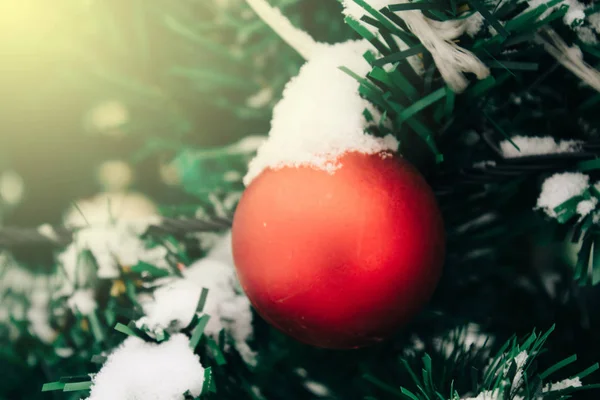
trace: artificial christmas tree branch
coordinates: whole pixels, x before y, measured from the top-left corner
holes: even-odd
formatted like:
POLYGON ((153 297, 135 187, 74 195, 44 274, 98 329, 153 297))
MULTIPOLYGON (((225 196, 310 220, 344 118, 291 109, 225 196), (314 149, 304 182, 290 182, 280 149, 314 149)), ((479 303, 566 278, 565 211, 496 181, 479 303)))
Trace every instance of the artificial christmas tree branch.
MULTIPOLYGON (((395 4, 383 0, 343 1, 356 7, 346 29, 332 36, 329 29, 342 21, 338 9, 322 12, 331 4, 272 0, 298 26, 329 27, 310 34, 328 43, 349 39, 351 28, 371 44, 364 57, 370 68, 364 75, 351 68, 343 68, 360 83, 360 95, 375 106, 337 118, 335 128, 363 116, 371 123, 368 134, 395 136, 404 157, 422 166, 443 210, 449 247, 444 276, 431 305, 395 337, 373 348, 340 353, 303 346, 276 332, 260 319, 252 316, 240 288, 230 284, 233 265, 226 254, 220 264, 211 257, 194 265, 185 255, 186 243, 174 240, 149 263, 147 241, 111 229, 99 240, 77 241, 52 264, 38 270, 9 259, 10 251, 28 243, 64 246, 97 228, 25 230, 6 228, 2 258, 2 300, 0 336, 4 340, 0 363, 7 362, 6 379, 0 381, 0 397, 17 398, 35 382, 56 382, 49 390, 89 388, 90 358, 102 363, 120 344, 122 333, 135 336, 151 351, 168 337, 189 338, 190 344, 181 347, 199 354, 205 381, 200 398, 269 400, 342 399, 493 399, 584 398, 588 375, 597 369, 597 289, 588 285, 598 281, 597 221, 598 137, 598 94, 578 76, 589 77, 581 62, 595 68, 600 53, 595 34, 597 7, 582 1, 453 0, 395 4), (460 94, 448 88, 433 47, 419 41, 425 30, 455 49, 464 48, 489 68, 490 77, 480 81, 466 73, 467 89, 460 94), (566 63, 562 53, 549 54, 545 47, 564 48, 562 41, 536 40, 547 29, 555 30, 567 47, 580 47, 566 63), (554 229, 563 230, 580 254, 571 264, 562 261, 564 243, 556 241, 554 229), (419 29, 401 17, 409 12, 428 25, 419 29), (551 335, 531 333, 533 326, 545 327, 557 325, 551 335), (187 319, 204 300, 203 315, 187 319), (86 375, 84 380, 59 380, 68 375, 86 375), (65 269, 66 278, 59 274, 57 291, 54 273, 65 269)), ((265 124, 284 82, 297 71, 299 59, 239 1, 194 0, 185 3, 157 2, 143 18, 135 18, 135 49, 158 74, 162 93, 177 100, 172 119, 159 113, 152 92, 137 89, 130 78, 120 80, 121 96, 138 104, 155 104, 147 114, 135 109, 139 130, 163 135, 210 130, 213 134, 247 130, 248 116, 265 124), (230 115, 189 125, 190 118, 212 112, 205 104, 232 111, 230 115), (250 100, 249 95, 262 87, 273 90, 250 100), (153 35, 146 33, 152 23, 161 24, 153 35), (203 14, 217 17, 206 22, 203 14)), ((229 170, 244 170, 224 152, 207 151, 197 163, 192 153, 178 158, 182 189, 204 202, 229 170)), ((147 236, 183 238, 188 233, 227 230, 229 219, 166 219, 151 226, 147 236)), ((143 367, 152 363, 138 363, 107 383, 109 387, 142 379, 142 393, 162 380, 144 381, 143 367)), ((190 379, 177 395, 186 400, 198 394, 197 379, 190 379)), ((321 106, 324 121, 333 121, 337 100, 321 106)), ((328 79, 321 69, 321 79, 311 90, 315 103, 328 79)), ((108 71, 101 82, 112 81, 124 71, 108 71)), ((110 12, 113 1, 93 6, 110 12)), ((149 77, 135 69, 135 83, 149 77)), ((39 385, 27 398, 39 398, 39 385)), ((240 190, 229 181, 225 189, 240 190)), ((274 250, 265 245, 258 253, 274 250)))

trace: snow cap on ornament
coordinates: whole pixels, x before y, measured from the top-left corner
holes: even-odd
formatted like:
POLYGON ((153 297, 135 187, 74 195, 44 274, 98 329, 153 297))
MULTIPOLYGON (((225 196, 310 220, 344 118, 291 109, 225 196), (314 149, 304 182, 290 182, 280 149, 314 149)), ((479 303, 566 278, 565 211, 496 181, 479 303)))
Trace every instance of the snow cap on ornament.
MULTIPOLYGON (((362 56, 373 48, 367 40, 350 41, 333 44, 318 43, 306 33, 296 28, 276 9, 263 0, 246 0, 256 13, 285 41, 305 58, 306 62, 297 76, 286 85, 282 99, 274 108, 269 137, 250 164, 244 183, 248 186, 265 168, 308 166, 331 173, 340 167, 336 159, 344 153, 353 152, 372 154, 398 150, 398 142, 391 134, 379 139, 365 132, 369 126, 378 122, 382 114, 359 95, 359 83, 340 69, 343 65, 359 76, 366 76, 372 67, 362 56), (366 108, 373 117, 373 122, 368 122, 363 113, 366 108)), ((452 40, 464 33, 466 28, 459 25, 450 27, 428 19, 419 11, 407 11, 399 14, 432 55, 442 75, 452 89, 460 93, 468 84, 463 72, 472 72, 481 80, 489 75, 489 70, 471 53, 457 46, 452 40)), ((344 13, 358 20, 365 13, 364 9, 350 0, 346 0, 344 13)), ((381 8, 399 1, 369 1, 373 7, 381 8)))

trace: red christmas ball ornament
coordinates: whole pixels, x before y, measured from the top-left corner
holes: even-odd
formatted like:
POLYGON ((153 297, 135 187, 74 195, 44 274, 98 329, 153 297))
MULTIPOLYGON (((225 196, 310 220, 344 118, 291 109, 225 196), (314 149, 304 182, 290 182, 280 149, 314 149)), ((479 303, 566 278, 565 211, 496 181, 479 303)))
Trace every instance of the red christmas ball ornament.
POLYGON ((240 282, 249 299, 260 315, 278 329, 302 342, 324 348, 356 348, 382 341, 413 317, 429 300, 441 275, 445 249, 443 221, 432 190, 418 171, 406 161, 389 153, 366 155, 350 151, 337 159, 341 166, 333 174, 307 166, 264 170, 247 188, 240 201, 234 217, 232 232, 233 255, 240 282))

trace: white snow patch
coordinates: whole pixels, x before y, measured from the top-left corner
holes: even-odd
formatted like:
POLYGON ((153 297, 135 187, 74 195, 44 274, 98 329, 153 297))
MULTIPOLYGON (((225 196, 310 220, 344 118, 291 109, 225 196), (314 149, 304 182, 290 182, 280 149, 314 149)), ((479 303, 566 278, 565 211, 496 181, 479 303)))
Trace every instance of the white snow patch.
POLYGON ((11 323, 10 318, 14 318, 19 321, 27 321, 29 331, 45 343, 50 343, 55 339, 57 332, 50 326, 50 301, 51 295, 58 285, 58 275, 35 274, 17 263, 8 252, 0 252, 0 300, 0 323, 8 326, 10 339, 17 339, 20 333, 16 326, 11 323))
POLYGON ((118 223, 112 226, 98 227, 92 227, 79 230, 74 233, 73 242, 57 257, 68 279, 73 283, 79 281, 80 277, 78 273, 81 265, 81 255, 83 250, 89 250, 92 254, 98 267, 97 276, 103 279, 111 279, 119 277, 121 267, 135 265, 142 261, 163 269, 168 269, 169 267, 166 261, 167 249, 161 246, 150 248, 138 237, 146 229, 141 226, 137 227, 118 223))
POLYGON ((550 154, 567 153, 574 152, 580 149, 582 142, 574 140, 562 140, 558 142, 552 137, 537 137, 515 136, 511 138, 513 143, 517 145, 519 149, 515 148, 509 140, 505 140, 500 143, 500 147, 505 158, 513 158, 533 155, 550 154))
POLYGON ((147 343, 138 338, 130 337, 110 355, 102 368, 94 378, 89 400, 184 400, 184 392, 188 391, 194 396, 200 396, 204 379, 204 369, 200 363, 199 356, 194 354, 190 347, 188 338, 182 334, 175 334, 167 341, 159 344, 147 343))
POLYGON ((18 263, 8 251, 0 251, 0 298, 2 298, 9 292, 26 295, 29 292, 40 291, 43 287, 43 283, 38 277, 18 263))
POLYGON ((6 335, 11 342, 18 339, 21 334, 20 329, 11 322, 13 318, 18 321, 24 320, 25 311, 25 307, 22 303, 18 302, 4 300, 3 304, 0 308, 0 326, 1 324, 5 330, 6 328, 7 335, 6 335))
POLYGON ((220 240, 206 257, 194 263, 187 269, 183 271, 184 279, 178 279, 156 289, 154 293, 154 299, 142 305, 147 316, 138 321, 138 325, 144 324, 153 330, 176 329, 185 328, 191 321, 195 312, 203 287, 209 290, 203 312, 211 317, 203 332, 208 335, 216 338, 223 328, 232 337, 235 347, 246 362, 253 365, 256 363, 256 354, 249 346, 247 342, 252 336, 252 315, 249 299, 241 292, 233 264, 233 259, 231 247, 231 234, 229 233, 220 240))
POLYGON ((249 346, 247 342, 252 336, 252 315, 249 301, 245 295, 237 290, 239 284, 232 264, 227 264, 213 259, 209 256, 193 264, 184 273, 185 279, 209 290, 203 312, 211 316, 205 330, 206 334, 216 337, 222 329, 226 330, 233 339, 235 347, 246 362, 253 365, 256 363, 256 354, 249 346))
POLYGON ((581 216, 586 216, 595 209, 598 202, 597 198, 592 198, 588 200, 584 200, 578 203, 576 209, 577 213, 581 216))
POLYGON ((366 76, 371 67, 362 56, 371 46, 367 41, 349 41, 344 43, 331 45, 319 44, 311 58, 301 69, 299 75, 288 82, 284 90, 282 100, 274 107, 269 138, 258 150, 257 156, 250 162, 248 172, 244 179, 246 186, 264 170, 268 168, 277 169, 285 167, 308 166, 331 173, 342 166, 335 160, 345 153, 353 151, 366 154, 372 154, 398 150, 398 141, 391 135, 381 138, 377 138, 364 132, 369 124, 362 113, 367 108, 378 122, 380 113, 358 94, 359 83, 338 68, 344 65, 360 76, 366 76))
POLYGON ((192 235, 198 240, 200 249, 204 251, 210 250, 221 238, 221 234, 216 232, 199 232, 192 235))
MULTIPOLYGON (((248 172, 243 182, 247 186, 266 169, 307 166, 333 174, 341 166, 337 159, 346 152, 373 154, 398 150, 398 141, 391 135, 377 138, 364 132, 369 124, 363 114, 365 109, 371 113, 376 124, 381 114, 358 93, 359 83, 339 69, 340 65, 346 67, 359 76, 364 77, 372 68, 362 56, 373 47, 368 41, 349 41, 332 45, 316 42, 304 32, 297 29, 276 9, 263 0, 253 0, 248 3, 275 31, 308 61, 301 69, 299 75, 288 82, 281 101, 275 106, 268 140, 258 151, 257 155, 250 163, 248 172)), ((479 80, 489 76, 489 70, 473 53, 459 47, 453 40, 467 31, 473 35, 480 26, 477 18, 444 22, 434 21, 425 17, 419 10, 400 13, 412 32, 417 36, 432 55, 441 75, 456 92, 464 90, 469 83, 463 73, 467 72, 475 74, 479 80)), ((343 13, 358 21, 368 12, 353 1, 345 0, 343 13)), ((398 0, 369 0, 369 6, 379 9, 398 2, 398 0)), ((415 71, 419 72, 422 68, 411 61, 415 71)), ((399 43, 401 50, 407 44, 399 43)), ((364 27, 372 31, 372 27, 364 27)))
POLYGON ((587 26, 579 26, 574 29, 578 36, 581 41, 587 44, 594 45, 598 43, 598 38, 597 40, 596 34, 592 28, 587 26))
POLYGON ((234 266, 234 261, 232 251, 232 236, 231 231, 229 231, 222 236, 220 240, 215 243, 208 255, 212 260, 217 261, 224 263, 228 265, 234 266))
MULTIPOLYGON (((523 370, 526 362, 528 358, 528 355, 526 351, 522 351, 514 358, 514 362, 516 365, 517 370, 513 379, 511 387, 514 389, 518 387, 521 383, 523 376, 523 370)), ((505 371, 505 373, 507 372, 509 371, 505 371)))
POLYGON ((577 377, 569 379, 566 379, 562 381, 547 384, 543 389, 543 392, 550 392, 562 390, 572 387, 581 387, 583 382, 577 377))
POLYGON ((50 322, 49 308, 50 298, 50 294, 41 290, 40 292, 32 292, 29 299, 30 301, 29 309, 27 311, 27 318, 29 322, 29 326, 31 333, 43 342, 48 344, 53 342, 57 336, 57 332, 51 327, 50 322))
POLYGON ((180 330, 188 326, 194 316, 201 293, 201 288, 197 285, 182 279, 177 280, 156 289, 153 294, 153 300, 142 305, 146 316, 138 321, 138 326, 145 325, 152 330, 172 329, 176 330, 180 330))
POLYGON ((69 307, 73 310, 73 312, 77 311, 84 315, 88 315, 92 313, 97 307, 96 301, 94 297, 94 289, 78 289, 71 295, 67 302, 69 307))
POLYGON ((577 0, 565 0, 560 4, 565 4, 569 7, 567 12, 563 18, 564 23, 569 26, 570 26, 575 22, 579 20, 585 20, 585 5, 577 0))
MULTIPOLYGON (((537 201, 537 208, 541 209, 549 216, 553 218, 558 217, 554 210, 555 208, 571 198, 582 194, 589 186, 589 176, 579 173, 560 173, 551 176, 544 181, 540 195, 537 201)), ((583 212, 586 207, 582 207, 583 212)))

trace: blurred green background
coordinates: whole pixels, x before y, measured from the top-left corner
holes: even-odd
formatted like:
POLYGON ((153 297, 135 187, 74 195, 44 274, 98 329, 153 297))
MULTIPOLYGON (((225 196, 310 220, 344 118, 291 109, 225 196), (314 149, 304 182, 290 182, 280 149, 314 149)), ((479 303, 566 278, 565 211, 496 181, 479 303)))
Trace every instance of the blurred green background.
MULTIPOLYGON (((144 193, 160 205, 188 201, 178 190, 161 179, 161 168, 184 149, 202 149, 229 144, 247 135, 266 134, 272 105, 277 99, 285 82, 297 72, 302 60, 269 30, 241 0, 126 0, 63 0, 52 2, 41 0, 8 0, 0 5, 0 86, 3 100, 0 109, 0 170, 9 173, 0 183, 7 191, 22 179, 23 196, 17 201, 3 201, 2 224, 34 227, 45 222, 57 224, 72 201, 90 196, 102 190, 97 170, 105 160, 124 160, 133 170, 133 189, 144 193)), ((294 21, 320 40, 333 42, 352 35, 339 13, 331 12, 342 8, 336 0, 281 0, 274 3, 295 17, 294 21), (336 21, 330 15, 340 15, 336 21)))

